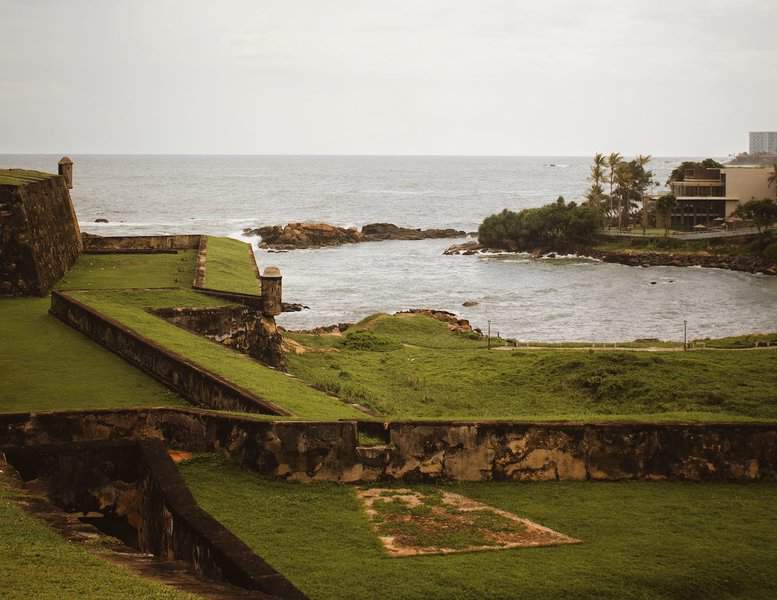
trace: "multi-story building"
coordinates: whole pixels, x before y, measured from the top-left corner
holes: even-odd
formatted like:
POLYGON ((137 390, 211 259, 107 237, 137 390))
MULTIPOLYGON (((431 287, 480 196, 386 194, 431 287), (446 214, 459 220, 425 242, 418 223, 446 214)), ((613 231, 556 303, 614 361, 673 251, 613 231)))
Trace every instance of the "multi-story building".
POLYGON ((768 132, 749 132, 749 154, 759 154, 766 153, 777 154, 777 132, 773 131, 768 132))
POLYGON ((754 166, 727 166, 720 168, 706 168, 697 166, 685 169, 681 180, 671 182, 671 192, 678 199, 671 216, 671 228, 676 229, 690 229, 697 225, 709 226, 716 223, 721 223, 732 216, 739 204, 754 199, 775 198, 775 186, 769 183, 769 177, 774 171, 772 167, 754 166))

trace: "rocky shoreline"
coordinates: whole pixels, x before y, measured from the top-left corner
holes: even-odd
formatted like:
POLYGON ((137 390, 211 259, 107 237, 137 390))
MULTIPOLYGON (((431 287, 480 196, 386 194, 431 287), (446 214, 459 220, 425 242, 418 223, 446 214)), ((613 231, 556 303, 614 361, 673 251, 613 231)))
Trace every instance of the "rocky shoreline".
POLYGON ((243 235, 247 237, 254 236, 261 236, 260 248, 286 251, 286 250, 328 247, 364 242, 390 240, 416 240, 464 237, 468 232, 452 229, 417 229, 401 227, 390 223, 375 223, 364 225, 360 231, 355 228, 344 228, 325 223, 290 223, 284 226, 269 226, 243 230, 243 235))
MULTIPOLYGON (((666 266, 715 268, 777 276, 777 261, 752 256, 720 255, 704 253, 675 253, 627 251, 606 251, 593 248, 579 248, 569 252, 582 256, 590 257, 605 262, 623 264, 628 266, 641 267, 666 266)), ((491 253, 520 252, 485 247, 475 240, 449 247, 442 254, 447 255, 470 255, 491 253)), ((536 258, 565 253, 537 249, 530 252, 536 258)))

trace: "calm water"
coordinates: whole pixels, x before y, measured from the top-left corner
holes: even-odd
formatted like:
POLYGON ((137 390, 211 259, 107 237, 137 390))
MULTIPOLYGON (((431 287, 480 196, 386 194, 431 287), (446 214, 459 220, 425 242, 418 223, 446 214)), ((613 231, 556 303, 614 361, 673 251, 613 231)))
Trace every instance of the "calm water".
MULTIPOLYGON (((687 318, 691 337, 716 336, 777 329, 777 278, 706 269, 653 268, 643 269, 577 260, 532 260, 518 256, 444 257, 440 252, 455 240, 429 240, 416 242, 379 242, 329 249, 277 253, 257 252, 260 265, 275 264, 283 268, 286 299, 307 304, 312 310, 282 316, 281 322, 288 327, 305 327, 359 319, 371 313, 424 306, 452 310, 484 328, 488 320, 503 335, 535 340, 620 340, 641 337, 682 338, 682 321, 687 318), (469 299, 480 303, 467 309, 460 305, 469 299)), ((323 221, 346 226, 385 221, 412 227, 451 227, 473 231, 484 217, 505 207, 516 209, 540 205, 561 195, 571 200, 582 195, 590 159, 575 157, 521 157, 511 158, 419 157, 76 156, 74 200, 83 230, 103 235, 201 232, 238 237, 244 227, 300 221, 323 221), (94 224, 95 218, 108 218, 109 224, 94 224)), ((0 156, 0 165, 54 170, 58 156, 0 156)), ((662 182, 680 158, 657 158, 651 165, 662 182)))

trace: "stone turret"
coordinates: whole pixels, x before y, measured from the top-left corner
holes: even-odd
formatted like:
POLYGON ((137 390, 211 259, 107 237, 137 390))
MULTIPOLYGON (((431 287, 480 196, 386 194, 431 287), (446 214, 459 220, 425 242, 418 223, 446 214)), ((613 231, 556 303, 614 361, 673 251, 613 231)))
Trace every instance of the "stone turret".
POLYGON ((73 189, 73 160, 66 155, 59 160, 58 165, 58 174, 65 178, 66 185, 68 189, 73 189))
POLYGON ((282 276, 280 270, 274 266, 268 266, 260 277, 261 283, 261 290, 263 305, 262 311, 263 315, 273 317, 282 313, 282 276))

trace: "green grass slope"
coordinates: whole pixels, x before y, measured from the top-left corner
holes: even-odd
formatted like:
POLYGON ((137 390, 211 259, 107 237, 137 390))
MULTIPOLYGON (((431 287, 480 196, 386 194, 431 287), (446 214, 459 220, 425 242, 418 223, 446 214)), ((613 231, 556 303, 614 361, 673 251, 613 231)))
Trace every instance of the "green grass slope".
POLYGON ((137 333, 242 387, 290 411, 297 417, 309 419, 361 418, 363 413, 332 397, 310 387, 303 382, 286 374, 263 365, 250 357, 178 327, 148 312, 147 308, 159 308, 176 306, 189 307, 224 306, 224 301, 188 290, 158 290, 152 291, 112 290, 100 291, 70 291, 71 296, 90 306, 99 312, 120 322, 137 333))
POLYGON ((613 483, 474 483, 445 486, 450 490, 531 519, 584 541, 579 545, 435 556, 388 558, 372 531, 351 487, 333 484, 293 484, 266 480, 209 455, 179 466, 198 503, 315 600, 397 600, 482 600, 514 598, 547 599, 593 598, 619 600, 657 600, 701 598, 766 600, 777 597, 777 580, 774 576, 774 561, 777 556, 777 485, 647 482, 613 483))
POLYGON ((186 404, 182 399, 120 358, 48 314, 49 298, 28 299, 0 299, 0 411, 5 412, 158 406, 178 406, 186 404))
POLYGON ((205 276, 205 287, 218 290, 254 294, 260 294, 260 285, 256 275, 256 267, 251 253, 249 244, 229 238, 208 237, 205 276))
POLYGON ((343 336, 292 335, 298 341, 322 351, 289 356, 290 370, 305 382, 350 401, 355 401, 391 418, 469 418, 602 420, 609 419, 672 420, 777 419, 777 350, 740 351, 722 350, 683 352, 635 352, 624 350, 599 351, 546 349, 540 350, 486 351, 483 342, 448 332, 444 323, 420 316, 377 317, 363 322, 343 336))

